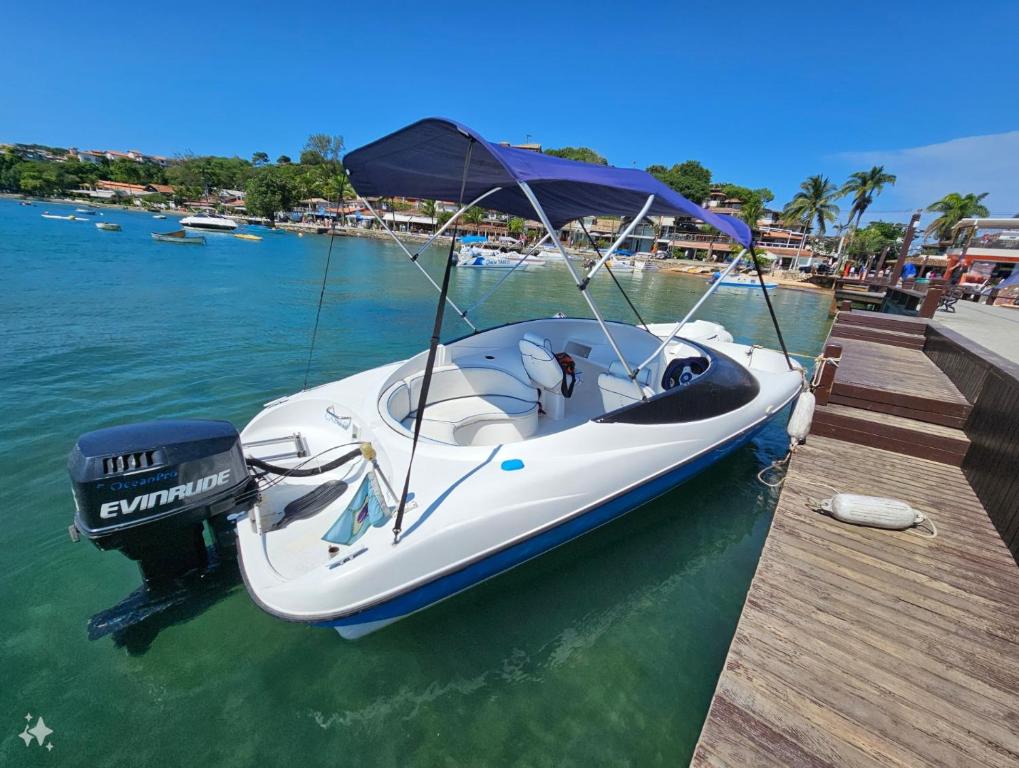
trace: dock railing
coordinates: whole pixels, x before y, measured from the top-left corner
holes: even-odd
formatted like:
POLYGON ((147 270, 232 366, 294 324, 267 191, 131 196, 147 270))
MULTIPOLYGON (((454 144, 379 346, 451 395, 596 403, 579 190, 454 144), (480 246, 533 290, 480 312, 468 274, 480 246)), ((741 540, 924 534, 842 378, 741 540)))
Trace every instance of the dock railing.
POLYGON ((926 331, 924 352, 948 377, 974 407, 963 429, 972 442, 962 466, 964 474, 983 505, 1006 545, 1019 564, 1019 366, 987 350, 954 331, 943 326, 929 325, 926 331))

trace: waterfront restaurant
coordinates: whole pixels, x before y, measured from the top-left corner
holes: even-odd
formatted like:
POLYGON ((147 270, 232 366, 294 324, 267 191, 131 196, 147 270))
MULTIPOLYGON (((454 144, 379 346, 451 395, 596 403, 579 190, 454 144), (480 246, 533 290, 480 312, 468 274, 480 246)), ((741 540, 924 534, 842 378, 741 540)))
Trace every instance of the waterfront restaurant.
POLYGON ((963 286, 990 286, 997 285, 1018 274, 1019 254, 1019 218, 968 218, 962 220, 955 226, 953 240, 947 251, 947 276, 963 286))

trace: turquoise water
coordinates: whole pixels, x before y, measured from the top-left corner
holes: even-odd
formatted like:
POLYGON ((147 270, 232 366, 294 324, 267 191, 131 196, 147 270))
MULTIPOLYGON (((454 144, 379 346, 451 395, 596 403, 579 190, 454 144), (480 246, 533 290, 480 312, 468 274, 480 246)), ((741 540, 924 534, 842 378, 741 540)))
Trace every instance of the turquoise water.
MULTIPOLYGON (((776 495, 753 480, 757 469, 784 450, 784 429, 778 424, 748 447, 667 496, 551 554, 354 644, 331 633, 281 622, 260 611, 233 580, 200 604, 118 644, 109 638, 89 643, 84 628, 90 615, 115 603, 139 584, 135 566, 118 554, 67 540, 73 509, 65 469, 66 455, 81 431, 150 417, 218 417, 243 425, 263 403, 301 387, 329 239, 269 233, 260 243, 209 234, 206 248, 155 244, 148 232, 176 226, 141 214, 108 210, 100 219, 120 222, 124 231, 107 234, 86 223, 42 220, 41 211, 67 208, 0 201, 0 372, 5 412, 0 428, 1 510, 0 765, 296 765, 381 766, 439 765, 616 766, 684 765, 691 754, 769 524, 776 495), (27 712, 45 717, 55 749, 26 748, 18 737, 27 712)), ((337 238, 310 382, 319 383, 410 354, 428 344, 435 294, 395 247, 370 240, 337 238)), ((562 266, 512 277, 478 315, 483 325, 555 313, 586 314, 562 266)), ((648 322, 672 320, 704 290, 703 280, 675 275, 620 276, 648 322)), ((827 298, 780 289, 773 294, 791 350, 817 352, 826 328, 827 298)), ((775 344, 762 297, 732 292, 711 298, 700 316, 724 323, 741 340, 775 344)), ((463 307, 472 304, 499 276, 473 271, 453 275, 452 295, 463 307)), ((627 320, 629 311, 610 282, 593 286, 608 317, 627 320)), ((443 256, 435 251, 421 259, 435 275, 443 256)), ((446 324, 446 338, 465 332, 453 317, 446 324)))

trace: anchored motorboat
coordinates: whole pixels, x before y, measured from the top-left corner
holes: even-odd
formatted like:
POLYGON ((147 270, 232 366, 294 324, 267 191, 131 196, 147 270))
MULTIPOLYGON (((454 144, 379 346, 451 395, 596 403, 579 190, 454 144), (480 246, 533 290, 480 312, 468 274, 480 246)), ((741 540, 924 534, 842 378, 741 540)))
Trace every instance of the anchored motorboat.
POLYGON ((96 222, 95 225, 97 229, 104 231, 121 231, 122 228, 120 224, 115 223, 111 222, 96 222))
POLYGON ((204 236, 188 236, 184 229, 165 233, 151 233, 152 239, 156 241, 181 245, 205 245, 206 241, 204 236))
POLYGON ((711 326, 699 333, 687 322, 717 286, 711 286, 687 315, 667 329, 606 320, 587 289, 594 280, 608 281, 603 269, 610 255, 648 214, 699 218, 750 249, 752 233, 741 221, 701 209, 643 171, 591 165, 492 144, 461 123, 428 118, 348 154, 344 163, 365 201, 395 197, 458 200, 458 211, 413 253, 366 202, 370 212, 438 292, 432 341, 417 354, 270 402, 239 434, 226 422, 164 421, 101 430, 81 437, 69 461, 77 508, 74 529, 104 548, 115 548, 138 560, 154 598, 185 571, 204 568, 203 524, 211 526, 214 541, 229 550, 233 526, 243 579, 254 602, 276 617, 337 629, 343 637, 356 638, 436 603, 596 528, 655 498, 744 445, 802 392, 803 370, 783 351, 732 343, 711 326), (449 293, 457 223, 468 209, 479 205, 516 217, 538 217, 554 245, 568 269, 545 272, 547 279, 567 279, 579 289, 593 316, 526 319, 484 330, 476 326, 475 306, 463 310, 449 293), (591 215, 628 216, 617 242, 582 273, 568 260, 558 232, 569 222, 591 215), (450 227, 453 232, 441 282, 428 275, 417 257, 450 227), (460 339, 439 339, 447 306, 470 332, 460 339))
POLYGON ((758 290, 762 289, 762 282, 764 290, 772 290, 778 287, 778 283, 771 280, 759 278, 757 274, 729 274, 723 276, 721 272, 716 272, 708 280, 713 284, 717 284, 719 287, 730 288, 758 290))
POLYGON ((185 217, 181 219, 180 224, 186 228, 196 229, 208 231, 218 231, 229 232, 238 228, 238 223, 232 219, 210 212, 205 212, 185 217))

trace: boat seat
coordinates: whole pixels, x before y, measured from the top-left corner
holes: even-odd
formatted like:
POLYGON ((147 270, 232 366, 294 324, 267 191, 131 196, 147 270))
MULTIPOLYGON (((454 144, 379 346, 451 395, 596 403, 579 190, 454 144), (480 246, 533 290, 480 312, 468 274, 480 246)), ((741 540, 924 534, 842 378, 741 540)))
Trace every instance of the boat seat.
POLYGON ((600 374, 598 378, 598 385, 602 400, 602 405, 606 413, 631 405, 655 394, 654 389, 650 386, 652 379, 652 370, 646 367, 640 370, 636 380, 631 380, 619 360, 611 363, 607 373, 600 374))
MULTIPOLYGON (((532 400, 528 401, 504 395, 484 395, 454 398, 427 404, 421 428, 421 434, 431 439, 445 443, 466 446, 492 445, 523 440, 534 434, 538 426, 538 403, 532 400)), ((413 412, 401 422, 409 431, 413 431, 417 412, 413 412)))
MULTIPOLYGON (((524 440, 538 430, 538 412, 537 391, 508 372, 496 368, 478 367, 461 367, 452 365, 434 369, 421 428, 421 435, 440 442, 457 445, 490 445, 524 440)), ((408 379, 395 382, 383 395, 380 412, 407 430, 413 431, 423 376, 419 373, 408 379)))
POLYGON ((529 332, 518 342, 522 363, 525 371, 535 386, 545 390, 554 391, 559 391, 563 378, 563 371, 552 350, 550 341, 533 333, 529 332))

